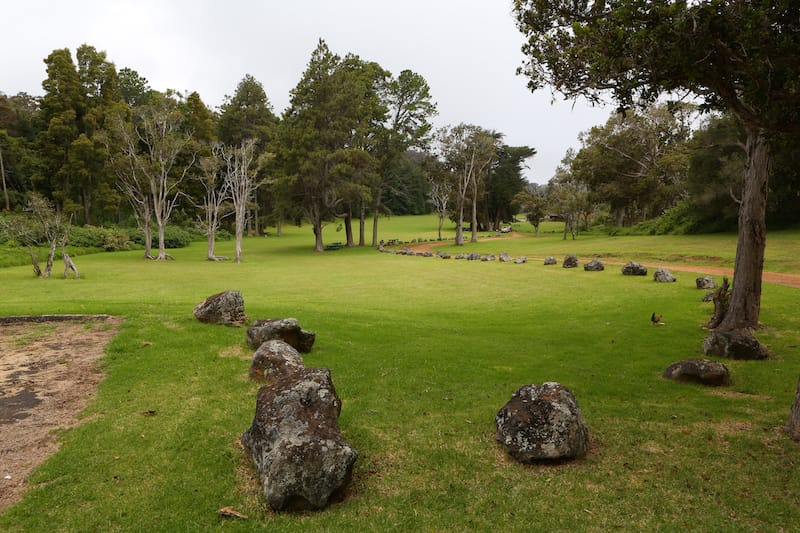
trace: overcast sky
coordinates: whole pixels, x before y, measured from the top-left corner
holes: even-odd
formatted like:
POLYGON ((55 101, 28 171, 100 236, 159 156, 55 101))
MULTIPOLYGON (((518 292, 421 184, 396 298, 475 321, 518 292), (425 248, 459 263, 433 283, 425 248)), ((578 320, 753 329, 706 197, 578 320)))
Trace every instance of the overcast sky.
POLYGON ((0 0, 0 92, 12 95, 22 91, 41 96, 41 82, 46 76, 43 60, 55 49, 68 48, 73 52, 84 42, 104 52, 117 68, 133 68, 157 90, 197 91, 205 103, 215 109, 248 72, 261 82, 278 115, 288 106, 290 90, 297 84, 320 37, 324 39, 332 51, 341 55, 351 52, 379 64, 396 75, 403 69, 413 70, 427 79, 440 112, 433 123, 438 127, 466 122, 504 133, 506 144, 533 146, 537 151, 526 174, 529 180, 545 184, 570 146, 578 147, 577 134, 605 121, 611 110, 553 99, 548 89, 532 94, 526 87, 526 80, 515 73, 523 58, 520 49, 523 39, 515 27, 509 0, 407 0, 386 2, 379 0, 115 0, 0 0))

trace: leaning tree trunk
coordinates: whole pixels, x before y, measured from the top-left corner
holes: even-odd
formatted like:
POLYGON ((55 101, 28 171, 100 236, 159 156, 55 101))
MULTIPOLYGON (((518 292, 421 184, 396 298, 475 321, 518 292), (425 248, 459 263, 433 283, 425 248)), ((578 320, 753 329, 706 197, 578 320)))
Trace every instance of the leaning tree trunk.
POLYGON ((738 239, 734 270, 733 286, 725 315, 715 328, 710 330, 703 342, 704 354, 739 359, 764 359, 768 357, 768 349, 752 335, 759 323, 763 265, 766 237, 766 227, 765 220, 768 178, 770 164, 769 145, 763 131, 750 127, 747 131, 747 168, 744 176, 742 197, 739 213, 738 239))
POLYGON ((75 279, 79 279, 80 277, 78 270, 75 264, 62 245, 62 258, 65 266, 64 273, 64 279, 68 278, 70 270, 72 271, 75 279))
POLYGON ((759 322, 764 254, 766 243, 766 227, 765 220, 768 182, 770 163, 769 144, 762 130, 748 129, 747 144, 748 161, 744 179, 738 226, 738 239, 734 270, 733 288, 731 293, 728 312, 718 328, 725 331, 750 330, 757 328, 759 322))
POLYGON ((795 399, 791 411, 787 426, 787 429, 791 438, 797 441, 800 441, 800 381, 799 379, 795 399))
POLYGON ((42 277, 42 272, 32 246, 28 244, 29 253, 31 258, 33 270, 36 277, 42 277))

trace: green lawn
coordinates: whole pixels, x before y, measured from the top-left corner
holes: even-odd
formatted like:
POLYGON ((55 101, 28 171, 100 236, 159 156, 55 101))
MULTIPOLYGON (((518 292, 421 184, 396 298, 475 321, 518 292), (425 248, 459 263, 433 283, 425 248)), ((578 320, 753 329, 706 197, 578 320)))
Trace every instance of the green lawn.
MULTIPOLYGON (((28 267, 0 268, 0 315, 51 313, 110 313, 126 318, 121 332, 109 346, 102 365, 107 375, 81 426, 59 435, 63 448, 34 473, 27 498, 0 516, 0 531, 603 531, 613 530, 788 531, 800 524, 800 448, 782 433, 800 373, 798 290, 769 284, 764 286, 760 338, 771 350, 772 358, 762 362, 727 361, 734 383, 721 391, 664 381, 660 375, 671 362, 697 355, 710 309, 694 286, 694 275, 679 273, 674 285, 622 276, 617 266, 598 273, 543 266, 540 261, 521 265, 398 256, 364 248, 314 253, 311 230, 286 227, 284 236, 245 240, 243 264, 206 262, 203 243, 172 251, 175 262, 145 262, 138 251, 77 257, 81 280, 34 280, 28 267), (252 421, 257 386, 246 381, 250 357, 244 330, 199 324, 191 311, 204 297, 227 288, 242 291, 250 319, 291 316, 318 334, 314 350, 305 356, 306 365, 330 367, 343 407, 339 425, 360 454, 346 500, 318 513, 274 514, 266 507, 237 439, 252 421), (569 463, 522 466, 509 459, 494 441, 494 415, 518 387, 558 380, 575 393, 590 430, 592 446, 587 458, 569 463), (216 510, 229 505, 251 517, 246 522, 218 518, 216 510), (653 327, 648 319, 654 310, 664 314, 667 327, 653 327)), ((557 226, 547 226, 541 236, 466 245, 463 249, 539 257, 577 253, 582 260, 598 254, 604 258, 732 264, 736 236, 662 237, 581 236, 575 241, 562 241, 557 226)), ((767 268, 798 273, 800 234, 789 232, 769 235, 767 268)), ((399 217, 381 221, 382 240, 436 237, 434 217, 399 217)), ((224 242, 217 253, 233 256, 233 242, 224 242)), ((326 242, 345 240, 329 225, 326 242)))

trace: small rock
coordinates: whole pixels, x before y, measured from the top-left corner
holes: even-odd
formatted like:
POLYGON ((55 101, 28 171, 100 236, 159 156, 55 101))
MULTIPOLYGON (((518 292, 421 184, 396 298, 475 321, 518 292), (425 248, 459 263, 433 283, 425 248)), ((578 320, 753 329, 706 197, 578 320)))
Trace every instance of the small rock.
POLYGON ((262 343, 253 356, 249 373, 250 380, 272 382, 304 367, 304 362, 300 353, 285 341, 278 339, 273 339, 262 343))
POLYGON ((653 281, 658 282, 677 282, 676 278, 673 276, 669 270, 662 268, 658 268, 654 273, 653 281))
POLYGON ((714 278, 711 276, 704 276, 696 278, 696 285, 697 289, 707 290, 711 290, 716 288, 716 284, 714 278))
POLYGON ((544 265, 555 265, 557 264, 557 260, 552 256, 546 256, 544 260, 544 265))
POLYGON ((604 271, 604 264, 599 259, 595 258, 588 263, 584 264, 584 271, 604 271))
POLYGON ((268 340, 277 339, 283 340, 302 353, 307 353, 311 351, 315 340, 315 333, 301 328, 296 318, 283 318, 281 319, 271 319, 255 321, 247 330, 247 337, 249 345, 255 350, 268 340))
POLYGON ((706 359, 688 359, 674 363, 667 368, 662 377, 680 382, 692 382, 710 386, 722 386, 730 384, 730 375, 727 367, 721 363, 706 359))
POLYGON ((646 267, 637 262, 630 261, 622 267, 622 275, 639 276, 646 276, 648 271, 646 267))
POLYGON ((576 255, 572 254, 568 255, 567 255, 563 261, 562 266, 564 268, 576 268, 578 265, 578 260, 576 255))

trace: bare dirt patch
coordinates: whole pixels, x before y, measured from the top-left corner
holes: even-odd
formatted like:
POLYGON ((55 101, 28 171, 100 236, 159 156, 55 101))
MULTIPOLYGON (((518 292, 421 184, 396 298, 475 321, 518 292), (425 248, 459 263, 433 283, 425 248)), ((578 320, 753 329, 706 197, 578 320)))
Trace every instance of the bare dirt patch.
POLYGON ((71 428, 79 423, 76 415, 87 406, 103 376, 98 367, 98 359, 103 356, 104 347, 117 332, 121 320, 111 317, 72 317, 28 317, 0 318, 0 512, 19 500, 27 486, 26 480, 32 470, 58 449, 56 430, 71 428))

